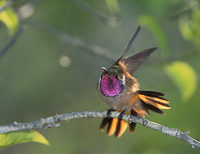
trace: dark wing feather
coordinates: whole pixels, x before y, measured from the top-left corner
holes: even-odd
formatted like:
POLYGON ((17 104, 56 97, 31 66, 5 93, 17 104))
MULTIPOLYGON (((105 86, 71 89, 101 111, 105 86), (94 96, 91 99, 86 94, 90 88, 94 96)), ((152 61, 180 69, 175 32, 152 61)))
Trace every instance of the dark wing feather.
POLYGON ((124 50, 122 56, 115 62, 117 63, 123 58, 131 47, 131 46, 133 43, 139 32, 141 27, 139 25, 136 31, 133 35, 131 39, 130 39, 128 44, 124 50))
POLYGON ((142 63, 144 63, 145 60, 149 57, 151 53, 157 49, 156 46, 155 48, 145 49, 145 50, 135 54, 129 56, 121 59, 121 60, 124 64, 126 67, 127 71, 131 74, 137 70, 142 63))

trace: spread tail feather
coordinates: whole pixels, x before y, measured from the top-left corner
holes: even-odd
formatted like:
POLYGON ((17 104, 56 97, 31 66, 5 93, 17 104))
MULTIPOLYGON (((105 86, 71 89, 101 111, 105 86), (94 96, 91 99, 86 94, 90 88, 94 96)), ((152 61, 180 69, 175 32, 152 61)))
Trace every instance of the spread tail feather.
POLYGON ((123 133, 124 133, 127 128, 128 124, 125 120, 117 119, 118 121, 115 133, 116 138, 117 137, 121 137, 123 133))
MULTIPOLYGON (((121 137, 126 130, 129 124, 129 130, 130 132, 134 132, 136 125, 136 123, 130 123, 130 124, 126 121, 121 119, 115 118, 104 118, 101 123, 100 128, 101 131, 103 131, 106 126, 107 125, 108 125, 107 130, 107 135, 110 136, 114 134, 115 134, 116 137, 121 137)), ((132 110, 131 113, 132 115, 137 116, 137 113, 136 112, 132 110)))
MULTIPOLYGON (((148 109, 149 110, 160 114, 164 114, 164 112, 160 109, 168 109, 172 108, 168 105, 169 103, 169 101, 161 97, 165 95, 163 94, 158 92, 146 91, 138 91, 136 97, 133 98, 136 98, 132 101, 134 102, 141 103, 138 105, 142 105, 142 108, 133 108, 131 111, 124 114, 130 114, 134 116, 144 117, 144 113, 148 115, 149 115, 148 109), (139 98, 139 102, 138 100, 139 98)), ((136 123, 129 123, 121 119, 115 118, 104 118, 100 126, 100 130, 103 131, 106 126, 107 125, 108 125, 107 130, 107 135, 110 136, 114 134, 115 134, 116 137, 118 137, 122 136, 129 124, 129 130, 130 132, 134 132, 136 125, 136 123)))
POLYGON ((106 125, 110 123, 111 123, 112 119, 113 118, 104 118, 101 123, 100 126, 100 131, 103 131, 106 125))
POLYGON ((109 124, 107 130, 107 135, 110 136, 114 134, 115 133, 118 121, 118 119, 116 118, 112 118, 112 120, 109 124))
POLYGON ((129 126, 129 132, 132 133, 135 131, 136 123, 130 123, 129 126))
POLYGON ((164 113, 161 109, 168 109, 172 108, 168 105, 169 103, 169 101, 161 97, 162 96, 164 96, 164 94, 158 92, 146 91, 138 91, 138 96, 140 100, 141 101, 144 108, 148 110, 150 110, 161 114, 165 114, 164 113))

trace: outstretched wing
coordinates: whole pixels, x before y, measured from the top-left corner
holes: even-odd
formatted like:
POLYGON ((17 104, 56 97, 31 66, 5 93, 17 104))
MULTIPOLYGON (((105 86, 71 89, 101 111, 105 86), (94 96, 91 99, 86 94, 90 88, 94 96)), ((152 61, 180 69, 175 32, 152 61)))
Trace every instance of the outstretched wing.
POLYGON ((149 57, 151 53, 157 49, 155 46, 154 48, 146 49, 145 50, 135 54, 129 56, 121 59, 121 60, 124 64, 126 67, 127 71, 131 74, 137 70, 142 63, 144 63, 145 60, 149 57))

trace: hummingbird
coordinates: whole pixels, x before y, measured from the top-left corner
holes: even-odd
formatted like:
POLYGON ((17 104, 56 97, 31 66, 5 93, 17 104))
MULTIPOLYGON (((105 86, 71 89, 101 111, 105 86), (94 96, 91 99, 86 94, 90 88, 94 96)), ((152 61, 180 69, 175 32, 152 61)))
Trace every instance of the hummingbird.
POLYGON ((164 114, 163 109, 170 109, 169 102, 167 99, 163 98, 164 94, 159 92, 149 91, 144 91, 139 89, 139 84, 136 78, 131 75, 139 68, 141 64, 145 62, 150 55, 157 49, 156 47, 152 48, 149 48, 135 54, 125 57, 126 54, 129 50, 140 30, 140 25, 134 34, 123 52, 122 56, 116 61, 108 68, 102 67, 103 71, 101 74, 96 87, 99 94, 103 101, 107 103, 109 107, 108 112, 109 113, 112 111, 116 111, 120 112, 120 116, 117 118, 112 118, 108 117, 103 119, 100 126, 100 130, 103 131, 107 125, 107 135, 110 136, 114 134, 117 137, 121 137, 129 125, 129 132, 134 132, 136 125, 134 122, 130 123, 122 119, 123 114, 131 115, 144 118, 147 114, 149 117, 149 110, 160 114, 164 114))

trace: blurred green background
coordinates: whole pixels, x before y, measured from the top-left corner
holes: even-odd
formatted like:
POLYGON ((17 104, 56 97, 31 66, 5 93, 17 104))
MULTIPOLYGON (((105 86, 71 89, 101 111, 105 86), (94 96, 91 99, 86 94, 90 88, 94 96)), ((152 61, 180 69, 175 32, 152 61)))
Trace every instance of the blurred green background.
MULTIPOLYGON (((173 128, 177 128, 184 132, 189 130, 193 138, 200 139, 200 109, 200 89, 197 81, 200 74, 200 7, 199 9, 200 2, 195 0, 159 0, 155 1, 151 0, 135 0, 101 1, 87 0, 83 1, 75 0, 19 0, 14 3, 12 7, 21 17, 20 21, 24 28, 22 35, 18 38, 16 43, 0 58, 0 125, 12 123, 14 121, 21 122, 37 120, 43 117, 76 111, 97 110, 107 110, 107 105, 99 98, 95 88, 102 66, 108 67, 111 63, 107 60, 98 56, 93 55, 85 49, 79 47, 65 42, 58 36, 49 32, 48 26, 52 26, 63 33, 81 38, 84 41, 91 45, 98 45, 110 50, 109 54, 114 58, 119 57, 128 41, 136 29, 138 25, 143 25, 140 33, 128 54, 134 53, 150 47, 158 46, 159 48, 142 66, 134 75, 140 83, 140 88, 144 90, 160 91, 166 94, 166 98, 170 100, 171 110, 167 110, 164 116, 153 113, 148 119, 173 128), (38 24, 46 24, 43 28, 35 26, 38 24), (173 68, 176 63, 180 64, 177 67, 173 68), (25 11, 21 8, 25 6, 25 11)), ((178 154, 189 153, 199 153, 199 150, 193 149, 188 145, 178 140, 142 126, 137 125, 135 134, 125 133, 121 138, 107 137, 105 133, 101 133, 98 129, 101 119, 81 119, 70 121, 66 123, 62 123, 61 127, 43 130, 38 130, 49 140, 51 147, 36 143, 30 143, 20 144, 3 149, 0 153, 7 154, 42 154, 46 153, 53 154, 69 154, 73 153, 94 154, 109 154, 132 153, 153 154, 174 153, 178 154)), ((6 43, 11 37, 8 33, 8 28, 2 23, 0 23, 0 50, 4 47, 6 43)))

